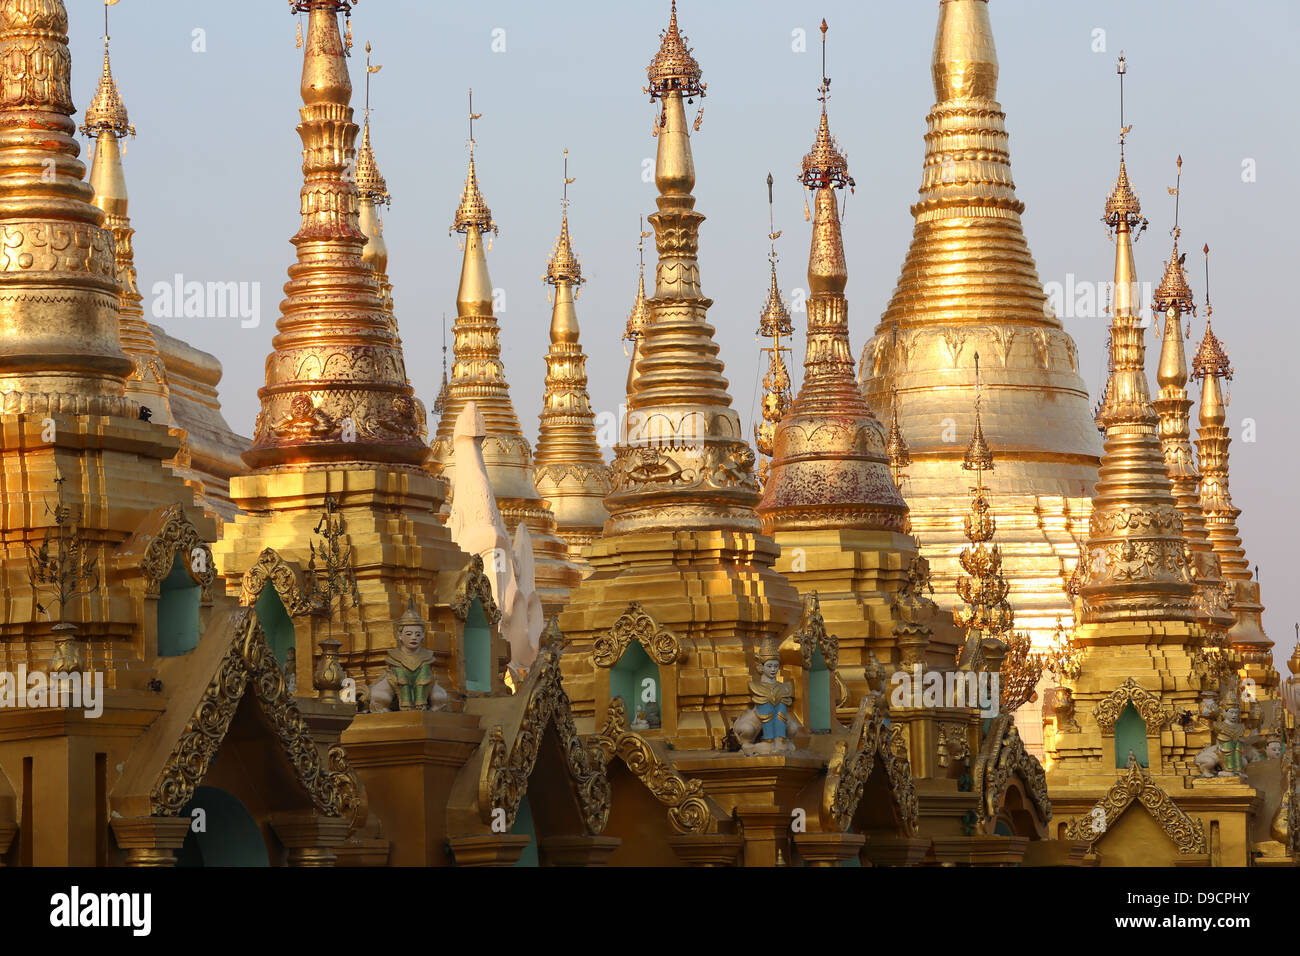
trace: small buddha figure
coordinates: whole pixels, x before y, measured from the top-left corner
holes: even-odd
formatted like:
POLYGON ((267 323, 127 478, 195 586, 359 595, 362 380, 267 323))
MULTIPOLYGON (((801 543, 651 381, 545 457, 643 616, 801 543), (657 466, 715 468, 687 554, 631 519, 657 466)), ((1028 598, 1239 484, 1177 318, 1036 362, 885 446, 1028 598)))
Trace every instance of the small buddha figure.
POLYGON ((331 417, 323 410, 315 406, 306 394, 296 394, 291 401, 289 412, 278 421, 271 424, 270 429, 273 435, 278 438, 295 440, 326 437, 335 430, 335 425, 331 417))
POLYGON ((645 717, 649 729, 660 729, 662 726, 662 722, 660 706, 656 701, 651 701, 645 704, 644 711, 645 717))
POLYGON ((793 685, 779 680, 780 664, 777 642, 772 638, 765 638, 758 649, 758 679, 748 683, 752 705, 734 724, 733 730, 744 754, 757 754, 787 752, 795 749, 792 738, 803 729, 792 711, 793 697, 793 685))
POLYGON ((648 730, 650 727, 643 707, 638 707, 635 718, 630 725, 631 729, 636 730, 648 730))
POLYGON ((433 676, 433 652, 424 646, 427 633, 427 625, 417 612, 412 598, 407 610, 395 625, 397 646, 387 654, 386 669, 381 679, 369 687, 369 705, 371 712, 380 713, 395 710, 440 710, 445 707, 448 697, 446 691, 439 686, 433 676))
POLYGON ((296 647, 292 645, 287 650, 285 665, 284 668, 286 688, 290 694, 297 694, 296 651, 296 647))

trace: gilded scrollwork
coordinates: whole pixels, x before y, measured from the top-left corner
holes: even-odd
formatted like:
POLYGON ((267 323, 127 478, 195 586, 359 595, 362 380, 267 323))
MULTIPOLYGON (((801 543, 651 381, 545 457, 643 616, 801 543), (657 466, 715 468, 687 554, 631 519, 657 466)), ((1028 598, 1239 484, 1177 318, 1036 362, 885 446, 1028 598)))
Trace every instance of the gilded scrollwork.
POLYGON ((1013 776, 1019 776, 1044 824, 1051 819, 1052 813, 1047 787, 1045 771, 1039 761, 1026 750, 1012 714, 1005 712, 992 720, 985 733, 979 754, 973 766, 974 791, 980 795, 980 802, 977 808, 977 820, 982 826, 996 818, 1013 776))
POLYGON ((684 777, 659 758, 644 737, 629 729, 626 706, 622 698, 615 698, 610 704, 604 728, 590 739, 604 754, 606 764, 615 757, 623 761, 629 770, 638 777, 656 799, 668 808, 667 817, 675 832, 703 834, 717 831, 718 820, 705 793, 702 781, 684 777))
POLYGON ((661 666, 681 661, 683 657, 683 646, 678 636, 672 631, 659 625, 649 613, 637 602, 631 602, 626 610, 611 626, 606 632, 596 635, 593 644, 592 658, 595 665, 601 667, 613 667, 631 643, 639 642, 653 661, 661 666))
POLYGON ((475 598, 479 600, 485 615, 492 624, 498 623, 502 615, 493 597, 490 578, 485 573, 482 556, 475 554, 471 558, 458 583, 451 605, 452 612, 461 622, 466 620, 471 606, 475 598))
POLYGON ((238 705, 250 689, 315 809, 327 817, 348 817, 355 827, 364 813, 363 791, 342 746, 330 747, 324 768, 317 745, 293 695, 288 692, 283 675, 253 610, 242 606, 234 612, 230 645, 164 765, 150 793, 151 811, 154 816, 174 816, 180 813, 206 775, 228 731, 238 705))
POLYGON ((1127 705, 1131 703, 1148 728, 1149 732, 1163 727, 1172 717, 1172 712, 1163 707, 1160 697, 1138 684, 1135 679, 1129 677, 1106 697, 1101 700, 1093 711, 1093 715, 1103 734, 1112 736, 1116 723, 1127 705))
POLYGON ((1146 770, 1134 760, 1129 763, 1127 770, 1098 802, 1090 813, 1072 819, 1066 827, 1066 839, 1092 844, 1113 827, 1120 816, 1136 800, 1143 805, 1176 846, 1180 854, 1203 854, 1208 852, 1203 823, 1188 816, 1162 788, 1157 785, 1146 770), (1104 821, 1098 818, 1098 808, 1104 821))
POLYGON ((577 735, 568 698, 561 684, 558 646, 552 642, 542 648, 519 694, 524 699, 522 715, 513 741, 507 746, 502 726, 493 726, 485 745, 487 750, 479 782, 479 810, 483 823, 491 823, 494 811, 504 810, 507 827, 513 826, 521 802, 526 793, 546 729, 552 725, 564 752, 566 765, 588 833, 595 835, 602 833, 608 821, 611 805, 611 790, 605 771, 605 754, 598 746, 591 746, 577 735))
POLYGON ((848 737, 837 745, 828 767, 824 796, 828 802, 823 808, 837 827, 846 832, 852 829, 853 820, 865 791, 865 784, 877 763, 882 765, 886 773, 900 827, 907 836, 915 834, 919 820, 919 808, 902 726, 890 730, 888 700, 884 694, 870 694, 863 698, 848 737))
POLYGON ((288 562, 274 548, 265 548, 241 578, 240 605, 250 606, 255 603, 268 583, 274 588, 288 614, 294 616, 310 612, 314 605, 303 587, 300 576, 288 562))
POLYGON ((802 667, 806 673, 812 670, 814 650, 819 650, 830 674, 835 696, 833 708, 837 709, 848 703, 849 691, 838 670, 839 638, 828 633, 821 611, 818 593, 814 590, 803 598, 803 611, 793 634, 793 639, 800 649, 802 667))
POLYGON ((21 272, 49 272, 82 273, 116 279, 116 257, 111 233, 97 226, 59 222, 25 221, 5 222, 0 235, 0 273, 21 272))
POLYGON ((216 577, 216 567, 209 544, 202 539, 181 505, 177 504, 166 509, 162 516, 161 525, 148 539, 140 566, 146 581, 149 596, 157 597, 160 592, 161 582, 171 573, 177 554, 182 555, 182 563, 190 577, 201 587, 203 600, 207 600, 216 577))

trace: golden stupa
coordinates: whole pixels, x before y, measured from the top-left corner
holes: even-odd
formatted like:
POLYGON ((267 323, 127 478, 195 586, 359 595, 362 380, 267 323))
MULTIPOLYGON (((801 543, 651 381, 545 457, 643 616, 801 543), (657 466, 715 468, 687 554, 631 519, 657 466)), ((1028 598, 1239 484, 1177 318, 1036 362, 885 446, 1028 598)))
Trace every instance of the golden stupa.
POLYGON ((1147 225, 1123 161, 1105 210, 1117 250, 1101 464, 1071 339, 1044 309, 1009 175, 986 0, 941 0, 927 162, 912 251, 855 381, 839 195, 854 180, 830 128, 824 20, 819 125, 798 177, 813 194, 804 380, 792 395, 788 342, 795 325, 778 287, 773 177, 768 176, 770 266, 759 331, 768 362, 756 453, 739 426, 702 286, 689 109, 709 91, 672 7, 643 90, 655 108, 656 262, 649 296, 643 266, 624 338, 631 343, 626 416, 611 467, 598 447, 575 303, 584 277, 570 236, 567 152, 560 228, 545 270, 553 302, 539 441, 533 454, 510 400, 485 253, 495 223, 476 181, 472 102, 469 171, 452 229, 464 235, 452 368, 437 399, 434 442, 405 366, 382 217, 392 201, 370 127, 371 46, 367 43, 365 119, 355 123, 349 70, 354 0, 291 0, 303 50, 301 219, 253 436, 236 463, 216 394, 220 363, 143 321, 119 140, 132 132, 107 59, 81 129, 98 144, 89 182, 77 152, 64 0, 0 0, 0 459, 0 864, 34 866, 740 866, 1291 865, 1300 859, 1295 701, 1300 693, 1300 646, 1279 680, 1228 489, 1227 352, 1209 325, 1190 367, 1202 386, 1194 451, 1183 322, 1195 311, 1177 239, 1155 298, 1165 323, 1155 400, 1148 382, 1132 240, 1147 225), (517 534, 508 576, 484 563, 508 529, 530 531, 536 568, 517 534), (1040 721, 1026 706, 1049 672, 1045 769, 1033 752, 1040 721), (14 701, 13 673, 35 674, 51 692, 14 701), (488 543, 471 556, 451 540, 488 543))
POLYGON ((1070 612, 1064 584, 1078 557, 1078 540, 1084 533, 1100 449, 1075 344, 1049 306, 1022 228, 1023 202, 1017 198, 1011 176, 1005 115, 997 101, 999 70, 987 0, 945 0, 941 3, 931 65, 936 101, 928 117, 920 200, 911 207, 916 226, 896 289, 861 357, 859 374, 863 392, 879 416, 895 413, 910 447, 910 468, 903 487, 914 533, 930 563, 940 604, 951 607, 967 497, 959 436, 971 430, 972 353, 984 358, 985 430, 999 454, 999 471, 989 476, 989 492, 997 497, 1006 574, 1017 594, 1018 626, 1044 643, 1056 617, 1070 612))
POLYGON ((550 346, 545 359, 547 369, 538 440, 533 457, 537 490, 550 505, 558 535, 567 543, 569 561, 585 568, 583 552, 601 532, 608 515, 603 501, 611 486, 610 470, 596 440, 595 419, 587 389, 586 356, 579 342, 579 330, 575 302, 583 281, 580 263, 573 250, 569 232, 567 186, 574 181, 567 176, 567 153, 566 149, 565 188, 561 229, 548 263, 544 281, 553 288, 553 305, 550 329, 550 346))
POLYGON ((464 255, 457 298, 457 316, 452 326, 454 363, 429 462, 430 471, 450 481, 454 473, 454 427, 467 402, 474 401, 484 418, 487 434, 483 447, 485 464, 507 532, 513 536, 520 520, 527 525, 536 558, 537 585, 547 615, 557 612, 580 577, 579 566, 568 557, 568 544, 556 534, 556 517, 537 489, 530 445, 521 428, 512 403, 501 357, 500 329, 494 314, 494 292, 486 257, 489 235, 499 230, 479 188, 475 162, 472 123, 479 115, 471 112, 470 152, 465 185, 450 229, 461 234, 464 255))

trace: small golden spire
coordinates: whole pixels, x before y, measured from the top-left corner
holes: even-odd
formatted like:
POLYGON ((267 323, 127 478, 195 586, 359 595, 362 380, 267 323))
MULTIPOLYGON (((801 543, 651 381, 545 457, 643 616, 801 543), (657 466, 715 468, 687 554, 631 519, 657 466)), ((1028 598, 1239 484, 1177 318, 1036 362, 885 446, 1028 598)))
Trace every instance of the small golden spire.
POLYGON ((962 469, 976 472, 976 485, 971 490, 971 507, 963 522, 964 533, 970 544, 960 552, 959 561, 965 573, 957 577, 956 590, 965 606, 954 608, 954 623, 968 635, 959 657, 959 664, 972 669, 978 667, 983 655, 983 642, 988 639, 1001 639, 1014 627, 1014 613, 1007 599, 1010 588, 1002 572, 1002 557, 999 544, 992 543, 997 527, 983 482, 983 472, 993 470, 993 456, 982 432, 979 357, 977 352, 974 357, 974 429, 963 459, 962 469))
POLYGON ((580 260, 573 251, 570 238, 567 214, 568 206, 567 187, 576 180, 568 176, 568 148, 563 150, 564 160, 564 181, 562 201, 562 221, 560 233, 555 242, 543 281, 553 286, 566 282, 573 286, 575 299, 578 291, 577 287, 585 282, 581 274, 580 260))
POLYGON ((446 330, 446 315, 445 311, 442 315, 442 374, 441 385, 433 406, 434 413, 441 417, 446 407, 448 391, 448 374, 446 330))
MULTIPOLYGON (((887 443, 891 472, 895 485, 901 490, 902 482, 907 476, 904 471, 911 463, 910 449, 903 434, 898 415, 898 391, 896 383, 891 389, 891 421, 887 443)), ((896 378, 898 361, 898 329, 895 321, 892 331, 892 352, 896 378)))
POLYGON ((1208 538, 1220 562, 1223 577, 1230 589, 1231 610, 1235 620, 1228 633, 1229 642, 1247 661, 1247 675, 1267 684, 1268 659, 1267 649, 1273 647, 1262 626, 1259 584, 1252 574, 1237 524, 1241 511, 1232 502, 1229 483, 1229 455, 1230 435, 1226 420, 1228 398, 1224 393, 1223 382, 1232 380, 1233 370, 1225 348, 1212 329, 1208 266, 1209 244, 1203 250, 1206 261, 1206 326, 1204 335, 1192 363, 1192 377, 1201 381, 1199 427, 1196 442, 1201 470, 1200 501, 1204 514, 1208 538))
POLYGON ((757 335, 763 339, 770 339, 772 344, 761 348, 769 357, 768 369, 762 380, 764 392, 761 406, 763 422, 755 424, 755 440, 759 451, 764 457, 759 469, 760 484, 766 481, 776 428, 791 404, 791 380, 782 355, 792 352, 783 342, 783 338, 793 333, 792 320, 780 293, 776 271, 777 255, 774 241, 782 234, 774 227, 773 190, 774 181, 770 172, 766 179, 769 199, 770 285, 767 300, 761 313, 757 335))
POLYGON ((472 88, 469 92, 469 156, 466 180, 459 205, 454 215, 451 230, 463 234, 467 233, 472 226, 480 232, 498 234, 498 228, 482 195, 478 184, 475 165, 475 140, 473 134, 473 121, 482 118, 482 113, 473 113, 472 88))
POLYGON ((587 387, 586 356, 581 347, 575 301, 582 279, 579 261, 573 251, 569 235, 567 187, 577 180, 568 175, 568 149, 564 153, 561 230, 548 263, 544 282, 553 289, 553 304, 539 435, 533 457, 537 492, 549 503, 557 535, 567 543, 569 560, 580 566, 586 565, 581 552, 599 536, 609 515, 603 503, 613 481, 596 437, 594 416, 587 387))
POLYGON ((391 200, 384 177, 380 174, 371 143, 370 112, 370 77, 382 69, 382 65, 371 63, 371 45, 368 41, 365 46, 366 54, 366 85, 364 119, 361 144, 357 156, 355 172, 357 189, 362 199, 377 204, 389 205, 391 200))
POLYGON ((690 102, 697 96, 705 98, 707 86, 702 80, 702 72, 685 37, 680 34, 677 21, 676 0, 672 0, 670 23, 667 29, 661 33, 661 45, 647 68, 649 85, 642 90, 650 96, 651 101, 664 98, 672 92, 678 92, 690 102))
MULTIPOLYGON (((79 130, 87 137, 93 137, 102 132, 109 132, 119 138, 136 135, 135 127, 129 123, 127 111, 121 98, 111 70, 109 47, 109 37, 106 24, 104 43, 104 53, 102 73, 95 93, 85 111, 83 123, 79 130)), ((107 20, 107 3, 105 7, 107 20)))
POLYGON ((623 340, 635 342, 642 337, 651 318, 651 311, 647 303, 644 276, 644 240, 652 236, 653 232, 644 230, 644 216, 640 217, 639 238, 637 245, 639 257, 639 272, 638 289, 632 310, 629 314, 623 340))

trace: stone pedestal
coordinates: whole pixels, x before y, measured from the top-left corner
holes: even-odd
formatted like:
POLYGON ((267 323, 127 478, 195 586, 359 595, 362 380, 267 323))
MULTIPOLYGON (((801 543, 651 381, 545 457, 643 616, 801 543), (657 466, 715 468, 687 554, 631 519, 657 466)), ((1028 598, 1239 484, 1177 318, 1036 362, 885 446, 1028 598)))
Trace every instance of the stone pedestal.
POLYGON ((350 820, 303 813, 271 814, 270 825, 276 836, 287 849, 287 865, 293 867, 333 867, 336 861, 335 850, 344 844, 351 824, 350 820))
POLYGON ((799 855, 810 867, 835 867, 858 856, 867 840, 863 834, 840 832, 814 832, 794 835, 794 842, 799 855))
POLYGON ((358 715, 341 738, 352 764, 365 788, 370 809, 383 823, 383 835, 392 843, 388 863, 397 866, 432 866, 452 864, 446 849, 446 807, 453 782, 458 772, 484 738, 475 715, 420 711, 402 711, 390 713, 358 715))
POLYGON ((622 843, 621 839, 614 837, 579 835, 545 838, 541 839, 539 845, 541 857, 546 865, 557 866, 606 866, 611 855, 622 843))
POLYGON ((669 842, 678 856, 687 866, 714 867, 734 866, 738 864, 744 844, 742 837, 732 834, 685 834, 669 838, 669 842))
POLYGON ((175 865, 178 851, 182 848, 192 822, 188 817, 152 817, 119 818, 112 821, 111 827, 118 846, 126 852, 126 865, 140 867, 166 867, 175 865))
POLYGON ((485 834, 449 838, 448 843, 457 866, 487 866, 508 867, 516 864, 531 839, 529 835, 497 834, 485 834))
POLYGON ((862 849, 862 857, 873 866, 914 866, 921 865, 930 850, 931 841, 924 837, 905 837, 883 834, 871 834, 862 849))

